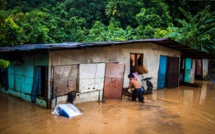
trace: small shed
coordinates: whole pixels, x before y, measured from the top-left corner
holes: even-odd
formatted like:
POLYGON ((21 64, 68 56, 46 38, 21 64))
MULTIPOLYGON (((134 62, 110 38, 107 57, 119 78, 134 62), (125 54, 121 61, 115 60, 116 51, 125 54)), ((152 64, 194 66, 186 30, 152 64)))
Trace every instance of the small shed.
MULTIPOLYGON (((134 40, 119 42, 92 42, 88 43, 80 42, 70 42, 50 44, 28 44, 10 47, 0 47, 1 58, 10 60, 11 64, 7 69, 1 69, 1 91, 21 98, 25 100, 47 108, 52 108, 58 104, 65 102, 71 97, 76 98, 74 103, 78 103, 90 101, 101 101, 104 99, 121 99, 122 95, 122 88, 127 87, 129 83, 128 74, 133 71, 138 72, 138 76, 139 80, 148 77, 153 77, 151 81, 154 86, 154 90, 158 89, 175 87, 179 86, 179 80, 191 83, 195 82, 195 71, 196 59, 204 61, 202 65, 204 71, 204 75, 207 75, 208 58, 214 58, 207 53, 193 49, 188 46, 179 43, 167 38, 161 38, 157 39, 152 39, 134 40)), ((145 83, 141 83, 143 87, 146 87, 145 83)))

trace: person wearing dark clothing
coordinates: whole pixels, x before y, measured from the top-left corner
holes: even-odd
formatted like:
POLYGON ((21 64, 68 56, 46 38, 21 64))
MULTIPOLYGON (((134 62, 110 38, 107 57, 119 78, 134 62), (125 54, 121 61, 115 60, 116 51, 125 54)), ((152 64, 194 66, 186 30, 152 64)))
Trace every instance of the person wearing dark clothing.
POLYGON ((132 101, 136 101, 137 97, 138 98, 139 102, 143 102, 144 100, 143 93, 143 89, 141 88, 135 88, 133 92, 132 93, 132 101))
POLYGON ((143 93, 143 89, 142 89, 138 80, 134 78, 134 76, 132 73, 128 75, 129 80, 130 80, 128 89, 132 87, 134 87, 134 91, 132 93, 132 101, 136 101, 137 97, 140 103, 141 102, 145 102, 144 99, 143 93))

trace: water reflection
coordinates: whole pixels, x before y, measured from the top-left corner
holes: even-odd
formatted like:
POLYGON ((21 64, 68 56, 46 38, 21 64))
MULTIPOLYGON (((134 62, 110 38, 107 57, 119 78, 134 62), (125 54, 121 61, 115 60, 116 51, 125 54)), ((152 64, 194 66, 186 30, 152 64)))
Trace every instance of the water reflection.
POLYGON ((207 84, 205 83, 204 85, 203 83, 200 94, 200 99, 199 104, 203 104, 206 98, 207 90, 207 84))
POLYGON ((154 92, 154 94, 145 96, 147 102, 145 103, 131 102, 126 96, 121 100, 107 100, 103 103, 93 102, 82 103, 77 105, 84 113, 80 116, 70 119, 50 114, 54 109, 48 110, 8 95, 0 93, 0 124, 0 132, 5 134, 9 133, 24 134, 49 134, 47 133, 57 134, 61 133, 68 134, 100 134, 102 133, 107 134, 112 133, 127 134, 125 133, 134 134, 140 134, 144 133, 151 134, 164 134, 173 133, 178 134, 203 133, 212 134, 215 130, 215 106, 214 108, 215 100, 214 91, 215 89, 209 90, 211 82, 199 82, 200 87, 196 88, 192 87, 181 86, 177 88, 166 89, 162 89, 154 92))

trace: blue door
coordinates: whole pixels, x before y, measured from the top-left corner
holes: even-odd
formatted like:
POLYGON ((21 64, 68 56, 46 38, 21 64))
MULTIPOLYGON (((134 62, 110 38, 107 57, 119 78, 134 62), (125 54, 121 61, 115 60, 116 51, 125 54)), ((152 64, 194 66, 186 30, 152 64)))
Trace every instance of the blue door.
POLYGON ((191 58, 186 58, 185 61, 185 74, 184 81, 189 83, 190 82, 191 68, 192 63, 190 62, 192 62, 191 58))
POLYGON ((166 70, 167 66, 167 56, 160 56, 160 60, 159 64, 160 62, 159 66, 158 77, 158 82, 157 89, 160 89, 165 87, 166 77, 166 72, 167 68, 166 70))

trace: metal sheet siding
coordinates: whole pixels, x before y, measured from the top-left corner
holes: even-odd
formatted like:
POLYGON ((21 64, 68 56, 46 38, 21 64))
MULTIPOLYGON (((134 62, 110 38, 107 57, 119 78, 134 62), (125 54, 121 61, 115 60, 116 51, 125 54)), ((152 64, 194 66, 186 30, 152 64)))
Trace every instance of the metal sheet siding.
POLYGON ((113 78, 105 78, 105 85, 104 98, 107 99, 121 99, 122 97, 122 91, 123 79, 113 78))
POLYGON ((25 77, 22 78, 22 84, 25 86, 22 86, 22 92, 24 93, 31 94, 32 85, 33 81, 33 78, 25 77))
POLYGON ((20 91, 21 93, 22 87, 22 76, 18 75, 15 75, 15 89, 13 90, 20 91))
POLYGON ((22 76, 24 77, 33 78, 34 72, 34 66, 32 65, 24 65, 23 68, 22 72, 23 70, 22 76))
POLYGON ((106 68, 106 72, 105 77, 114 78, 120 78, 118 79, 123 78, 124 78, 124 68, 125 68, 124 64, 109 63, 108 63, 106 68))
POLYGON ((9 90, 6 92, 8 93, 15 96, 19 97, 27 101, 31 101, 30 97, 32 89, 33 84, 34 70, 35 66, 48 66, 48 56, 46 55, 26 55, 28 56, 24 56, 20 57, 22 64, 16 64, 16 61, 11 62, 11 63, 8 69, 8 76, 9 90))
POLYGON ((66 94, 72 91, 75 91, 77 88, 77 79, 78 69, 78 65, 71 65, 69 66, 55 66, 54 69, 54 91, 55 97, 58 96, 66 94))
POLYGON ((123 80, 124 77, 125 65, 123 64, 107 63, 106 67, 105 78, 104 96, 105 99, 121 99, 122 97, 123 80))

